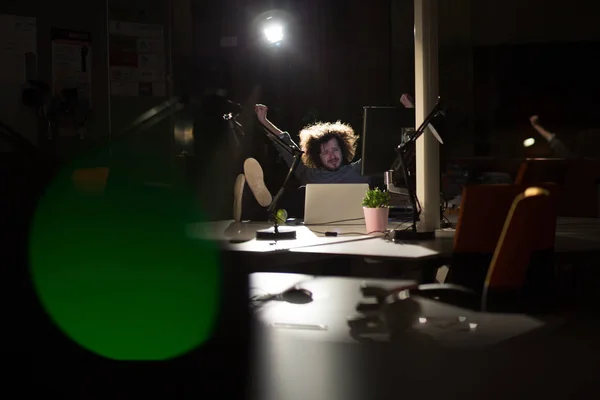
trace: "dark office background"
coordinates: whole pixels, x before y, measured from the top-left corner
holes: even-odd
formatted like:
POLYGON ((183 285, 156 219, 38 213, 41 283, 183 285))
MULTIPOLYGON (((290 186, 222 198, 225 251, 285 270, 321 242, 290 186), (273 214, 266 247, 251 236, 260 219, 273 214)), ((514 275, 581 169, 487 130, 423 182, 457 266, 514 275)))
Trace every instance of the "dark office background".
MULTIPOLYGON (((192 91, 198 93, 217 85, 228 88, 232 99, 244 103, 258 84, 262 89, 260 99, 273 109, 273 118, 285 129, 295 133, 309 118, 343 119, 359 129, 362 105, 397 104, 401 93, 414 91, 413 9, 410 0, 338 1, 241 1, 203 2, 172 0, 168 2, 150 1, 108 2, 111 13, 140 21, 162 23, 167 27, 167 53, 172 55, 173 94, 192 91), (289 44, 275 52, 262 46, 253 19, 266 9, 285 9, 291 17, 289 44), (224 37, 237 37, 237 47, 222 47, 219 40, 224 37)), ((600 28, 595 20, 597 5, 594 1, 575 0, 565 5, 540 1, 460 1, 440 2, 439 49, 440 92, 448 108, 452 128, 443 150, 448 156, 493 155, 519 156, 518 149, 510 151, 506 143, 512 141, 530 113, 537 113, 559 128, 594 127, 589 113, 599 104, 595 93, 598 86, 596 52, 600 38, 600 28)), ((2 13, 37 17, 38 31, 39 74, 42 80, 51 81, 51 57, 50 28, 55 27, 91 31, 93 39, 92 90, 95 134, 102 135, 108 131, 108 104, 105 13, 105 1, 80 2, 65 0, 55 3, 28 0, 3 2, 2 13)), ((113 96, 110 103, 111 126, 114 132, 146 109, 165 99, 159 98, 121 98, 113 96)), ((19 116, 0 116, 25 136, 32 135, 31 119, 24 110, 19 116)), ((178 150, 166 140, 154 151, 172 153, 178 150)))
MULTIPOLYGON (((315 118, 347 121, 360 131, 362 106, 399 104, 401 93, 414 93, 413 0, 307 0, 273 1, 230 0, 214 1, 174 0, 108 0, 80 0, 5 0, 0 7, 0 13, 37 17, 38 78, 51 82, 51 27, 92 32, 92 119, 90 137, 102 137, 118 131, 144 111, 164 101, 168 97, 109 97, 106 19, 108 13, 116 19, 163 24, 166 30, 166 50, 170 57, 166 71, 171 80, 167 93, 202 95, 206 90, 226 89, 230 99, 244 104, 253 99, 269 105, 271 118, 282 128, 294 134, 306 123, 315 118), (290 17, 290 41, 280 49, 265 48, 260 42, 253 19, 266 9, 284 9, 290 17), (221 47, 221 38, 237 38, 235 47, 221 47)), ((522 139, 533 135, 527 118, 535 112, 569 144, 574 143, 580 130, 600 127, 595 117, 600 106, 599 93, 600 7, 597 1, 583 0, 555 3, 542 0, 439 0, 439 92, 448 111, 448 126, 442 153, 445 158, 469 156, 523 156, 522 139)), ((166 120, 138 137, 141 150, 132 156, 140 160, 166 160, 167 164, 182 168, 180 150, 173 137, 172 120, 166 120)), ((5 104, 0 106, 0 119, 34 143, 37 130, 31 110, 21 106, 13 113, 5 104)), ((287 170, 257 131, 252 149, 269 175, 266 180, 279 183, 287 170)), ((158 168, 146 168, 147 162, 134 163, 140 169, 134 173, 139 181, 165 181, 164 163, 151 163, 158 168)), ((12 176, 21 157, 8 143, 0 143, 2 171, 12 176)), ((533 150, 536 155, 550 155, 546 147, 540 146, 533 150)))

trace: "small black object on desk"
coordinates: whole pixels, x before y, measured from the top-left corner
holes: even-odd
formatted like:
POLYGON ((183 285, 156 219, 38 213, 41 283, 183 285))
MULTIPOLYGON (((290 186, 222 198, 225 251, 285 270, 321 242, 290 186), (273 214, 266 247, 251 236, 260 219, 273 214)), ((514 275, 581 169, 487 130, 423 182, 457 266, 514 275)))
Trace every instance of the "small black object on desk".
POLYGON ((260 297, 254 301, 264 302, 277 301, 282 301, 293 304, 307 304, 313 301, 313 297, 312 292, 306 289, 295 287, 293 287, 281 293, 273 295, 269 295, 260 297))
MULTIPOLYGON (((398 190, 398 186, 396 186, 398 174, 401 173, 405 183, 412 209, 412 224, 410 228, 406 230, 394 230, 393 237, 395 241, 409 241, 432 240, 435 238, 435 232, 421 232, 417 231, 417 223, 421 212, 415 190, 414 172, 409 169, 408 165, 411 155, 414 159, 414 152, 416 140, 423 134, 425 130, 432 122, 435 117, 443 114, 438 96, 438 101, 431 112, 427 116, 419 127, 410 138, 396 148, 397 156, 391 169, 385 173, 385 182, 388 189, 392 193, 398 190)), ((432 125, 432 132, 437 140, 443 145, 442 140, 432 125)))
POLYGON ((280 189, 267 209, 269 219, 273 224, 272 228, 256 230, 256 240, 267 240, 271 241, 284 240, 292 240, 296 239, 296 230, 293 228, 283 228, 279 227, 277 216, 277 205, 284 193, 286 185, 295 172, 298 166, 301 161, 301 157, 304 152, 296 146, 288 144, 275 135, 268 133, 271 139, 277 143, 294 157, 293 162, 283 183, 280 189))
POLYGON ((363 284, 360 289, 364 298, 375 298, 375 303, 359 303, 356 307, 357 315, 346 320, 350 329, 350 335, 359 342, 371 341, 367 337, 372 334, 388 334, 393 335, 402 333, 411 327, 417 315, 420 314, 420 304, 411 298, 411 291, 418 288, 418 284, 411 284, 404 286, 390 289, 379 286, 367 285, 363 284))

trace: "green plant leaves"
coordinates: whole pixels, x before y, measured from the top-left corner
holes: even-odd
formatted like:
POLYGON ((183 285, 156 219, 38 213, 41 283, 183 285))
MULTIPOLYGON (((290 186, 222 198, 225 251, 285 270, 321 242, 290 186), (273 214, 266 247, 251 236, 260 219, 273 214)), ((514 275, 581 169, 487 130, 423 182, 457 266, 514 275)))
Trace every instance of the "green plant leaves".
POLYGON ((378 188, 374 188, 376 189, 368 190, 362 202, 362 207, 373 208, 383 208, 388 207, 391 199, 391 194, 387 191, 383 191, 378 188))

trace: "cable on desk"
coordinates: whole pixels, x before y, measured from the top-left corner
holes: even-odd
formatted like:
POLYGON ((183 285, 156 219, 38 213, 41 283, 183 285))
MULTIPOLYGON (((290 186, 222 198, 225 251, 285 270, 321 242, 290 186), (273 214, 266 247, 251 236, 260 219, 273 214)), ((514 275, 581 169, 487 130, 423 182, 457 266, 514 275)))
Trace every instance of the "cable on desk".
POLYGON ((440 192, 441 205, 442 213, 443 214, 448 208, 448 201, 445 197, 445 196, 443 192, 440 192))
MULTIPOLYGON (((358 236, 367 236, 378 233, 381 234, 384 238, 389 239, 394 231, 407 222, 401 222, 391 230, 381 231, 376 231, 368 233, 362 232, 347 232, 317 231, 309 228, 310 231, 314 233, 319 234, 330 237, 334 237, 347 235, 358 236)), ((410 226, 405 229, 409 230, 410 226)), ((378 236, 373 236, 376 237, 378 236)))
MULTIPOLYGON (((396 230, 401 226, 404 224, 409 223, 409 222, 404 221, 402 222, 401 222, 393 228, 390 230, 388 231, 391 232, 392 232, 396 230)), ((405 229, 407 230, 411 227, 410 226, 405 229)))
POLYGON ((328 225, 340 223, 345 222, 357 221, 364 220, 364 216, 363 218, 344 219, 342 220, 330 221, 318 223, 306 224, 302 224, 305 226, 315 226, 328 225))
POLYGON ((389 234, 389 232, 387 231, 376 231, 368 233, 362 232, 343 232, 343 233, 327 231, 325 232, 318 231, 310 229, 311 232, 323 235, 332 237, 348 235, 361 236, 368 236, 374 233, 389 234))
POLYGON ((444 229, 445 229, 449 228, 454 229, 455 227, 449 219, 444 215, 443 215, 441 227, 439 228, 444 229))
POLYGON ((254 288, 255 290, 259 290, 264 292, 266 294, 250 296, 249 300, 251 309, 254 311, 258 309, 263 305, 277 297, 277 295, 268 292, 259 288, 254 288))
POLYGON ((454 226, 450 220, 449 220, 445 214, 445 213, 448 209, 448 201, 445 197, 443 193, 444 192, 440 192, 440 197, 442 201, 441 208, 441 210, 442 222, 440 227, 441 229, 454 228, 454 226))

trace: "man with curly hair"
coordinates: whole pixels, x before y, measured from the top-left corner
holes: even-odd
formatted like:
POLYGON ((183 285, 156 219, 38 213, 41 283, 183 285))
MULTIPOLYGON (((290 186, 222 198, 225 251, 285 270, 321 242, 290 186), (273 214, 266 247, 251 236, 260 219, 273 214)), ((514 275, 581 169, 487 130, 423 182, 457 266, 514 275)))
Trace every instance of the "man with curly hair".
MULTIPOLYGON (((304 152, 301 163, 296 170, 296 175, 302 185, 310 183, 369 183, 369 176, 361 176, 361 160, 353 161, 356 151, 358 137, 350 125, 338 121, 333 123, 327 122, 321 122, 306 126, 300 133, 300 147, 304 152)), ((281 130, 268 120, 267 115, 268 107, 257 103, 255 110, 259 122, 266 128, 270 135, 275 135, 290 145, 295 145, 288 133, 281 130)), ((290 167, 294 159, 289 153, 282 149, 278 143, 274 142, 280 154, 290 167)))

